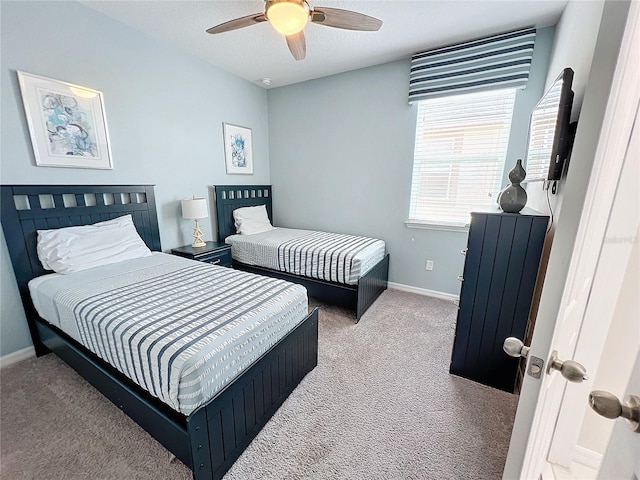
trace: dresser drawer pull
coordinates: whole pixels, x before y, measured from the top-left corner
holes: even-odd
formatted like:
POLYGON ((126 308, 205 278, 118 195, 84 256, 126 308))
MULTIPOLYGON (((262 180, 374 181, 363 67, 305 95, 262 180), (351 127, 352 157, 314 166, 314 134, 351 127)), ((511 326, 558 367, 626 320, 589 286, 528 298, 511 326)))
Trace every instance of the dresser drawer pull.
POLYGON ((222 261, 220 260, 222 259, 218 258, 217 259, 209 261, 206 262, 213 265, 219 264, 222 261))
POLYGON ((468 249, 464 249, 460 251, 461 255, 466 256, 468 249))
POLYGON ((457 306, 461 305, 460 304, 460 300, 459 299, 455 299, 454 301, 453 299, 453 303, 457 306))
POLYGON ((461 282, 465 281, 464 280, 463 276, 462 275, 458 275, 460 276, 457 276, 457 280, 461 282))

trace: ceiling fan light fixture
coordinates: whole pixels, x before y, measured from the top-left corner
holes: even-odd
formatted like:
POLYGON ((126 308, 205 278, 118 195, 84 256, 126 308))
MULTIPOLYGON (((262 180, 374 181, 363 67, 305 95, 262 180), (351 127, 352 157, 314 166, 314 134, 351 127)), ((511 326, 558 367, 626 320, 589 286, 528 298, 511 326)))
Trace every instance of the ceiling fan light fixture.
POLYGON ((309 11, 305 3, 294 2, 285 0, 285 1, 274 2, 269 4, 266 13, 268 20, 278 32, 284 35, 293 35, 298 33, 303 30, 309 19, 309 11))

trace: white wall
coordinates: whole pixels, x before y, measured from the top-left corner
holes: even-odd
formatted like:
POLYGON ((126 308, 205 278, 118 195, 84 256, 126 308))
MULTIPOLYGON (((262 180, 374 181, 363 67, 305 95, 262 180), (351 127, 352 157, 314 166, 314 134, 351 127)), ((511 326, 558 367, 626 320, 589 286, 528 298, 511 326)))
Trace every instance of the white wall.
MULTIPOLYGON (((259 87, 166 45, 76 2, 17 2, 4 0, 0 3, 1 22, 0 82, 2 99, 1 114, 0 178, 3 184, 125 184, 138 183, 155 184, 162 246, 165 250, 191 242, 191 222, 182 220, 180 214, 180 199, 193 195, 210 196, 210 184, 235 184, 239 177, 226 175, 223 156, 222 121, 252 127, 255 174, 241 179, 249 183, 269 183, 267 91, 259 87), (103 92, 115 169, 109 171, 43 167, 36 167, 17 80, 16 69, 93 88, 103 92)), ((0 244, 0 257, 2 268, 0 275, 0 356, 28 347, 31 343, 3 235, 0 244)), ((212 215, 204 227, 206 240, 216 237, 212 215)))

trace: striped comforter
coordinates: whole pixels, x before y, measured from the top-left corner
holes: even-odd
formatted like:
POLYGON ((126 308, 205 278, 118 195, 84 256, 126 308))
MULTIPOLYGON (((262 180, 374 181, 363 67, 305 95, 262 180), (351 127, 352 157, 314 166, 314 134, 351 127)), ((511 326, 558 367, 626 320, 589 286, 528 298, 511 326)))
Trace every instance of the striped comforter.
POLYGON ((172 257, 176 260, 95 281, 72 289, 64 289, 55 295, 61 325, 73 323, 77 327, 75 334, 81 343, 146 390, 176 410, 187 415, 212 397, 298 324, 307 314, 306 290, 299 286, 279 280, 172 257))
POLYGON ((366 237, 313 231, 278 228, 272 231, 251 235, 233 235, 227 238, 226 242, 232 244, 232 255, 235 260, 250 265, 255 265, 297 275, 345 284, 356 284, 361 277, 385 256, 385 241, 366 237))

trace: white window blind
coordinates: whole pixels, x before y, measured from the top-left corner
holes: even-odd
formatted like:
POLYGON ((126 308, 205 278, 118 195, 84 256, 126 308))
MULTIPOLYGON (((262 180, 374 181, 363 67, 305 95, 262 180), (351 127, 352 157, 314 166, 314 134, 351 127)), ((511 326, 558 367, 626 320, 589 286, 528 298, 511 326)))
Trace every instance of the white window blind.
POLYGON ((504 89, 424 100, 419 102, 418 108, 412 184, 410 203, 410 217, 407 223, 446 225, 466 225, 469 221, 469 215, 473 208, 494 204, 501 187, 516 89, 504 89))

